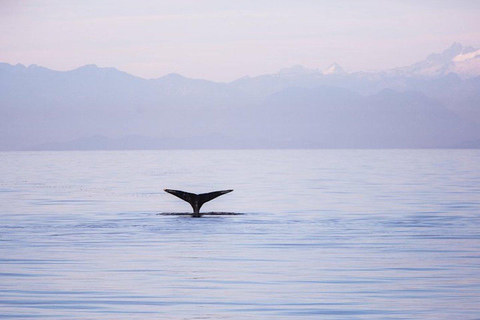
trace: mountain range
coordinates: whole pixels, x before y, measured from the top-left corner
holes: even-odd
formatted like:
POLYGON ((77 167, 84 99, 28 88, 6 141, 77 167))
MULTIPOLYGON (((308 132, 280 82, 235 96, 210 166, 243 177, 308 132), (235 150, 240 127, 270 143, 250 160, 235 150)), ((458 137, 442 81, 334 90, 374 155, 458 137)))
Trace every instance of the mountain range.
POLYGON ((480 148, 480 50, 456 43, 441 53, 430 55, 424 60, 410 66, 375 72, 361 72, 349 73, 336 63, 323 70, 311 69, 299 66, 283 69, 277 73, 243 78, 227 83, 187 78, 177 74, 170 74, 157 79, 143 79, 115 69, 87 65, 71 71, 61 72, 34 65, 28 66, 0 63, 0 150, 151 149, 206 148, 480 148))

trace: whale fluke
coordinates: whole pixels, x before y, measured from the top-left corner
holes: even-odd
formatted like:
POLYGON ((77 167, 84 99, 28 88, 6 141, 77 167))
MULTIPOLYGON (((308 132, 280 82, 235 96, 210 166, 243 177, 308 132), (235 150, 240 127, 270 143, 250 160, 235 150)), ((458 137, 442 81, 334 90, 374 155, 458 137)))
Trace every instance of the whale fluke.
POLYGON ((187 202, 192 206, 193 210, 192 217, 201 217, 200 209, 203 204, 218 197, 222 195, 234 191, 232 190, 228 190, 216 191, 208 193, 198 194, 191 193, 178 190, 164 189, 164 191, 173 195, 187 202))

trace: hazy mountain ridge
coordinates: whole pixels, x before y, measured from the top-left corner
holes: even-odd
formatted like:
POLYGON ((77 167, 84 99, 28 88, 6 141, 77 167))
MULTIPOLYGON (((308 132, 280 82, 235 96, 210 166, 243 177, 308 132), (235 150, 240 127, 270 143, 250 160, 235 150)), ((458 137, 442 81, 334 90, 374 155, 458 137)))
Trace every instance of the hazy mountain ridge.
POLYGON ((177 74, 171 74, 155 79, 143 79, 115 69, 87 65, 71 71, 61 72, 33 65, 29 67, 0 63, 0 150, 50 149, 223 148, 302 148, 408 148, 475 146, 480 136, 480 77, 469 77, 452 73, 431 73, 423 74, 419 71, 443 64, 448 67, 480 61, 476 49, 455 44, 443 53, 429 56, 426 60, 408 67, 376 73, 360 72, 349 74, 337 63, 324 70, 311 70, 300 66, 284 69, 277 74, 242 78, 229 83, 187 78, 177 74))

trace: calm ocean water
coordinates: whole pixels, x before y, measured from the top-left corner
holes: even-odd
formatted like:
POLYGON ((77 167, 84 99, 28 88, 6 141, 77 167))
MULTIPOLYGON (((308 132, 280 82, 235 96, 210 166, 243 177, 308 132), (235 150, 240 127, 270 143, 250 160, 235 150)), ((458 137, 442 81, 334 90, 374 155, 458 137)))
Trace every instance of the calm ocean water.
POLYGON ((271 150, 267 151, 132 151, 94 152, 0 152, 0 318, 150 319, 480 319, 480 150, 271 150), (224 211, 244 213, 236 216, 208 216, 198 219, 182 216, 157 215, 162 212, 187 212, 192 210, 187 203, 163 192, 163 188, 180 189, 197 193, 231 188, 236 190, 204 205, 203 211, 224 211))

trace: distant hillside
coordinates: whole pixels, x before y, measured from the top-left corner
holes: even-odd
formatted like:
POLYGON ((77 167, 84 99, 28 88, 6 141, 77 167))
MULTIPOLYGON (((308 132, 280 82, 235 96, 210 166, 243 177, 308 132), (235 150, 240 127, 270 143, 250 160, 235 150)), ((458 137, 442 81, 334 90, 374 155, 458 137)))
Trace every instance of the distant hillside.
POLYGON ((390 89, 386 89, 374 95, 363 96, 350 90, 336 87, 318 87, 316 88, 289 88, 270 96, 262 107, 262 124, 270 117, 265 135, 271 139, 282 136, 297 144, 302 144, 307 147, 330 148, 442 148, 451 147, 480 133, 480 126, 467 122, 435 100, 430 98, 419 92, 410 91, 401 93, 390 89))

